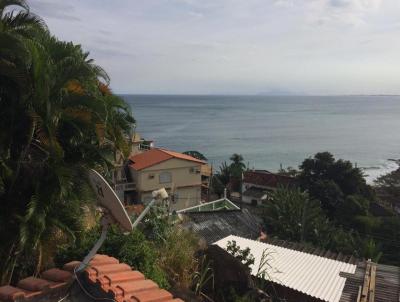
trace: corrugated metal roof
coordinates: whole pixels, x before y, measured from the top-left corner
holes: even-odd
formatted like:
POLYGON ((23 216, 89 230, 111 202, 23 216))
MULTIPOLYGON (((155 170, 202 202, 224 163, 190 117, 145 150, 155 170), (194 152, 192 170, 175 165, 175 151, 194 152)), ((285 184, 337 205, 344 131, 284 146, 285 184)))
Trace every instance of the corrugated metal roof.
MULTIPOLYGON (((385 302, 400 301, 400 267, 378 264, 376 269, 375 286, 375 302, 385 302)), ((359 288, 363 286, 364 279, 366 266, 366 262, 360 262, 357 266, 357 268, 354 274, 343 274, 347 278, 340 302, 352 302, 357 300, 359 288)))
POLYGON ((265 243, 247 239, 241 237, 230 235, 214 243, 222 248, 226 249, 228 241, 236 240, 237 245, 243 249, 249 247, 255 259, 255 263, 251 266, 252 274, 256 275, 259 268, 264 250, 268 255, 268 264, 272 267, 267 269, 268 280, 281 285, 287 287, 328 302, 338 302, 341 296, 346 280, 346 278, 340 276, 340 272, 350 273, 354 273, 356 269, 356 265, 351 264, 344 262, 330 259, 307 253, 265 243))
POLYGON ((184 228, 189 229, 196 233, 210 244, 220 239, 232 234, 249 238, 257 239, 260 234, 260 228, 262 221, 256 216, 251 214, 247 209, 242 209, 240 210, 225 210, 213 212, 187 212, 182 214, 188 218, 188 220, 182 224, 184 228))
POLYGON ((286 248, 303 252, 323 257, 323 258, 327 258, 344 262, 357 265, 358 262, 364 259, 359 259, 352 255, 348 255, 340 253, 336 253, 329 250, 322 249, 314 246, 308 243, 304 243, 287 241, 272 237, 268 237, 265 242, 269 244, 286 248))

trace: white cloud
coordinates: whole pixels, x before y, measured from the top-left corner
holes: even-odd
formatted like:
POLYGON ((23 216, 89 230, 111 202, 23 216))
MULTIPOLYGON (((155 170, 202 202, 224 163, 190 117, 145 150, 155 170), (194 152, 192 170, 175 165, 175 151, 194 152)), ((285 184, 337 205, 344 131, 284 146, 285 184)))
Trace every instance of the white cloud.
POLYGON ((31 5, 34 11, 45 18, 52 32, 61 38, 82 44, 111 75, 113 88, 118 92, 171 93, 256 93, 275 89, 311 93, 400 92, 400 72, 398 55, 400 48, 399 34, 400 0, 248 0, 244 1, 222 0, 120 0, 117 5, 114 1, 102 0, 71 0, 61 8, 58 0, 34 0, 31 5))

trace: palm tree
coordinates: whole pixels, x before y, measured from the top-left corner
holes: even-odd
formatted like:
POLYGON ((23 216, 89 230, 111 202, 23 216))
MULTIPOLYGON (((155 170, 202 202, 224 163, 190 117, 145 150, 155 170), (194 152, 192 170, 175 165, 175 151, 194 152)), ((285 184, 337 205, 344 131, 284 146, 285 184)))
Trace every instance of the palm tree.
POLYGON ((223 193, 224 193, 224 191, 228 186, 230 182, 230 177, 231 173, 230 166, 225 162, 223 162, 220 166, 218 171, 213 177, 212 183, 214 192, 219 195, 220 198, 223 193))
POLYGON ((244 159, 243 159, 242 155, 235 153, 230 157, 231 162, 232 162, 230 166, 231 180, 231 186, 233 190, 241 193, 242 187, 242 175, 246 168, 246 166, 243 162, 244 159))
POLYGON ((91 193, 86 174, 87 168, 96 167, 105 171, 111 166, 116 150, 126 154, 128 147, 125 138, 129 136, 134 120, 127 105, 123 100, 112 94, 108 87, 109 79, 106 73, 89 58, 89 54, 83 51, 80 46, 60 41, 50 35, 42 21, 30 13, 27 4, 22 0, 0 0, 1 27, 0 32, 0 149, 0 235, 1 240, 0 255, 3 260, 0 266, 1 283, 8 283, 11 279, 18 259, 22 273, 24 269, 31 269, 19 261, 26 255, 36 258, 36 272, 40 269, 45 248, 52 241, 73 240, 81 229, 82 206, 91 202, 91 193), (6 13, 8 5, 19 5, 22 10, 16 13, 6 13))
MULTIPOLYGON (((21 208, 18 202, 21 198, 29 198, 30 193, 23 197, 23 192, 16 189, 17 177, 20 173, 24 157, 26 157, 28 149, 28 143, 31 139, 29 112, 27 110, 27 99, 32 89, 32 84, 30 80, 30 68, 33 63, 33 53, 29 51, 29 46, 33 47, 34 43, 30 34, 39 30, 46 30, 40 19, 30 13, 26 1, 12 0, 0 0, 0 110, 1 114, 0 123, 0 198, 1 204, 0 219, 2 223, 0 227, 0 233, 3 244, 0 249, 0 255, 3 260, 0 266, 1 282, 7 282, 14 267, 18 250, 18 225, 21 221, 21 208), (8 10, 9 6, 15 6, 22 10, 18 12, 8 10)), ((32 176, 27 173, 27 177, 32 176)))
POLYGON ((243 163, 243 159, 244 160, 242 155, 235 153, 230 157, 230 159, 232 162, 230 168, 231 166, 231 172, 232 176, 241 178, 241 176, 243 172, 246 168, 246 165, 243 163))

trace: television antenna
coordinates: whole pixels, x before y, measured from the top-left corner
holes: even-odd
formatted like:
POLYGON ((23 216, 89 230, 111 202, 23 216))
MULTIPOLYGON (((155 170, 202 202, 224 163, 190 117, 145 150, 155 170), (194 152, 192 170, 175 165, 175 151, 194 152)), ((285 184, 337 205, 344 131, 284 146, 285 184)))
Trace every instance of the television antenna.
POLYGON ((104 178, 95 170, 91 169, 89 172, 89 179, 92 187, 96 195, 98 203, 103 210, 103 215, 100 222, 102 227, 102 231, 100 237, 87 255, 77 269, 76 272, 82 271, 86 267, 105 241, 109 227, 113 224, 117 224, 124 231, 129 233, 136 227, 148 212, 155 202, 159 200, 164 200, 168 198, 168 194, 164 188, 152 192, 153 199, 151 201, 135 221, 133 225, 122 203, 119 199, 115 192, 104 178))

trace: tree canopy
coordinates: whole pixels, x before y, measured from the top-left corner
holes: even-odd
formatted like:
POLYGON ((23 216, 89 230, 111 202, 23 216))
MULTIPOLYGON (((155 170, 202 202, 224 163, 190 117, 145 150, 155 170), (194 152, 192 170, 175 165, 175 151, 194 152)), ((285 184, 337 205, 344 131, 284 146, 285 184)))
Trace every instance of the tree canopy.
POLYGON ((307 190, 312 198, 320 201, 323 208, 330 217, 333 217, 336 210, 346 204, 346 197, 352 195, 358 196, 367 200, 373 200, 373 194, 371 188, 367 185, 360 168, 354 167, 350 161, 340 159, 336 160, 330 152, 322 152, 314 155, 314 157, 305 159, 299 168, 299 172, 298 179, 301 187, 305 190, 307 190))
POLYGON ((134 123, 129 107, 123 100, 112 93, 109 87, 109 78, 105 71, 89 57, 89 53, 82 50, 81 46, 59 40, 50 34, 43 20, 30 12, 25 0, 0 0, 0 188, 0 236, 2 243, 0 250, 2 261, 0 265, 1 283, 7 283, 25 272, 32 273, 39 270, 48 251, 55 241, 73 241, 82 228, 83 206, 89 205, 92 198, 86 175, 86 169, 96 167, 104 171, 111 167, 117 151, 123 153, 128 150, 127 138, 134 123))
POLYGON ((231 163, 229 164, 225 161, 219 166, 219 170, 214 174, 212 181, 212 187, 214 192, 220 196, 223 194, 225 188, 229 188, 230 190, 237 191, 241 192, 242 174, 246 170, 246 166, 243 161, 244 161, 243 156, 239 154, 235 153, 230 157, 231 163))
MULTIPOLYGON (((337 160, 328 152, 322 152, 304 160, 297 171, 291 168, 289 173, 296 176, 299 189, 287 188, 281 188, 273 193, 271 202, 267 204, 264 218, 267 228, 272 234, 286 240, 302 241, 318 246, 322 248, 366 258, 370 258, 388 263, 399 264, 398 244, 400 237, 400 217, 393 212, 385 211, 385 215, 380 215, 371 210, 371 206, 377 203, 373 188, 367 184, 360 169, 354 166, 348 161, 341 159, 337 160)), ((388 175, 380 178, 376 181, 379 197, 387 196, 395 198, 397 187, 397 173, 393 172, 388 175)), ((287 173, 283 169, 281 173, 287 173)))
POLYGON ((186 151, 182 153, 193 157, 200 160, 207 161, 207 159, 203 154, 198 151, 192 151, 194 150, 190 151, 186 151))

